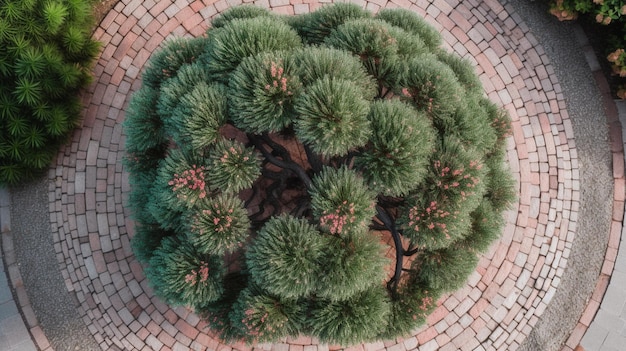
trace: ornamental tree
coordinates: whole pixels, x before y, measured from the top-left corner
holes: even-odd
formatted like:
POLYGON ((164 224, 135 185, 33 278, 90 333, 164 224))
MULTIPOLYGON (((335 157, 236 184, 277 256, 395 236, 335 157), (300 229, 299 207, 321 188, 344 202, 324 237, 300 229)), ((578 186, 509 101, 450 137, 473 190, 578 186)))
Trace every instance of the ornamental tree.
POLYGON ((99 44, 90 38, 93 21, 91 14, 91 2, 87 0, 2 0, 0 4, 0 185, 12 185, 39 175, 45 171, 58 151, 58 147, 65 142, 79 120, 82 107, 79 95, 81 89, 87 86, 91 79, 91 65, 99 50, 99 44))
POLYGON ((505 164, 504 142, 510 126, 507 115, 486 98, 470 63, 440 48, 440 35, 414 12, 384 9, 375 16, 352 4, 335 4, 306 15, 284 17, 255 6, 233 7, 215 19, 205 38, 169 40, 151 59, 143 74, 143 87, 133 95, 125 120, 127 163, 132 189, 128 200, 138 227, 132 241, 135 254, 147 266, 145 274, 159 296, 172 305, 188 306, 204 318, 225 340, 270 341, 301 334, 344 345, 404 335, 423 323, 441 295, 460 287, 503 226, 502 214, 514 197, 513 182, 505 164))

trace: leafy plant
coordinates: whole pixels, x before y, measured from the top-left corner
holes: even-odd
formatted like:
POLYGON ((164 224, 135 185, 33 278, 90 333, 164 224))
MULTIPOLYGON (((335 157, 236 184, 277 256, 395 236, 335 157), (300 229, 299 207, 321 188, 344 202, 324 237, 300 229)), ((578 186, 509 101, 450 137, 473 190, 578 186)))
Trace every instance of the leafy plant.
POLYGON ((485 97, 471 64, 438 47, 442 38, 417 15, 405 10, 385 10, 375 17, 354 4, 335 4, 306 15, 286 17, 247 5, 230 9, 216 19, 206 38, 172 40, 154 55, 144 73, 144 85, 132 98, 125 122, 131 191, 129 203, 139 227, 132 243, 136 254, 147 265, 146 274, 157 294, 170 303, 191 305, 224 340, 265 341, 301 334, 312 335, 323 342, 349 344, 404 335, 424 322, 441 294, 459 288, 474 269, 479 256, 498 237, 504 221, 502 215, 514 198, 513 180, 505 165, 505 141, 510 128, 507 115, 485 97))
POLYGON ((602 56, 607 55, 607 60, 610 64, 616 82, 612 84, 613 91, 618 98, 622 99, 626 99, 626 71, 624 49, 626 46, 626 5, 623 0, 549 0, 550 12, 561 21, 577 19, 580 15, 591 22, 595 22, 595 26, 602 26, 600 30, 602 33, 599 46, 601 47, 598 54, 602 56))
POLYGON ((89 38, 92 23, 90 2, 86 0, 7 0, 0 3, 0 184, 9 185, 34 177, 46 169, 62 143, 77 124, 80 114, 79 91, 91 81, 90 66, 98 51, 98 44, 89 38))

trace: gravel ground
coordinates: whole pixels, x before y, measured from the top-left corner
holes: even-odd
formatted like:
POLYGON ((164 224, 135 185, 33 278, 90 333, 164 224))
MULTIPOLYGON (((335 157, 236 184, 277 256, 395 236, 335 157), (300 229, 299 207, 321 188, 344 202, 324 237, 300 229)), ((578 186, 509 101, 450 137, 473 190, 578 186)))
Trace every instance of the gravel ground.
POLYGON ((611 156, 608 141, 608 129, 601 99, 597 86, 575 36, 576 25, 572 23, 561 23, 549 14, 544 3, 525 0, 512 0, 510 2, 529 27, 531 31, 546 51, 561 85, 574 131, 580 171, 580 207, 578 215, 577 233, 563 278, 552 301, 529 336, 521 346, 519 351, 556 350, 564 343, 577 322, 593 290, 603 262, 607 245, 612 212, 613 186, 611 156))
POLYGON ((39 322, 51 345, 55 351, 68 351, 72 350, 89 351, 101 350, 84 323, 77 310, 78 302, 73 295, 68 292, 61 274, 53 245, 53 239, 51 235, 48 207, 48 183, 46 178, 24 186, 11 189, 12 204, 11 209, 11 230, 14 242, 17 260, 28 296, 39 322))

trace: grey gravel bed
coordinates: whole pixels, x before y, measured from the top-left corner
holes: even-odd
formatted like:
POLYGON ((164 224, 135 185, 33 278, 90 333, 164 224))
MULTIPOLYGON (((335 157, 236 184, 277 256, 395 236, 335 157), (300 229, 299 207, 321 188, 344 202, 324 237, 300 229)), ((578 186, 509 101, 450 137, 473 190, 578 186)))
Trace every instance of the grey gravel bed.
POLYGON ((53 349, 57 351, 68 351, 72 350, 89 351, 102 350, 97 343, 81 318, 77 310, 78 302, 74 296, 68 292, 61 274, 54 248, 49 219, 48 202, 48 179, 42 179, 24 186, 11 189, 11 231, 14 242, 16 256, 19 267, 28 296, 36 316, 53 349))
POLYGON ((537 324, 518 350, 525 351, 545 351, 558 350, 567 339, 578 321, 589 297, 593 291, 604 260, 612 216, 613 183, 612 174, 612 160, 608 140, 608 129, 604 110, 599 91, 576 37, 576 32, 580 30, 576 24, 560 22, 550 15, 544 4, 538 1, 518 0, 510 0, 511 4, 529 27, 532 33, 543 47, 551 62, 562 88, 567 105, 567 110, 572 121, 580 171, 580 204, 576 234, 566 270, 551 302, 537 324))

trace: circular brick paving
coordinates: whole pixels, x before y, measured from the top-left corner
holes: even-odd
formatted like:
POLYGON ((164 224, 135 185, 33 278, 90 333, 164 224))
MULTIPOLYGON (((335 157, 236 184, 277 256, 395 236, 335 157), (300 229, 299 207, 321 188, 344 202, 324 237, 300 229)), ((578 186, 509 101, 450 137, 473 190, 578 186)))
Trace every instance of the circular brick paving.
MULTIPOLYGON (((507 223, 502 237, 483 258, 463 289, 440 300, 440 305, 424 326, 405 339, 358 345, 352 350, 515 350, 528 336, 555 294, 567 263, 575 234, 579 204, 579 169, 573 133, 559 84, 545 54, 520 19, 498 1, 438 0, 413 2, 406 0, 355 1, 374 13, 382 7, 403 7, 422 15, 442 33, 446 48, 474 62, 488 97, 508 111, 513 121, 513 135, 508 142, 508 159, 519 188, 519 200, 507 216, 507 223)), ((74 292, 80 302, 79 311, 102 350, 123 350, 246 349, 321 351, 335 348, 305 337, 287 340, 283 343, 248 346, 242 344, 222 345, 210 334, 197 316, 182 308, 172 309, 153 296, 139 264, 132 255, 129 242, 133 234, 133 225, 123 204, 130 187, 122 165, 124 138, 121 124, 131 93, 140 87, 140 72, 152 52, 169 36, 197 36, 203 34, 211 17, 242 1, 183 0, 169 1, 147 0, 121 0, 103 21, 93 36, 103 43, 103 50, 95 69, 96 81, 84 98, 86 109, 82 126, 75 132, 72 142, 62 150, 50 173, 50 213, 56 250, 68 291, 74 292)), ((283 14, 299 14, 314 10, 322 4, 316 0, 268 0, 255 2, 283 14)))

